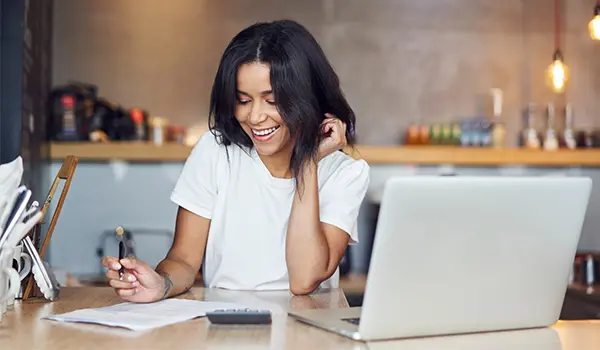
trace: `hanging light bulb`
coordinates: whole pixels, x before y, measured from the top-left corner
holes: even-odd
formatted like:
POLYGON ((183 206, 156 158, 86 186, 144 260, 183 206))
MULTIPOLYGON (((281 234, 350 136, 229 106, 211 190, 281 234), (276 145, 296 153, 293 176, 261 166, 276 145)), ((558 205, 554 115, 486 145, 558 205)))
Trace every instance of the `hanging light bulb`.
POLYGON ((554 38, 555 40, 555 50, 553 56, 553 61, 547 69, 546 72, 546 81, 552 90, 557 93, 561 93, 565 90, 567 82, 569 78, 569 72, 567 66, 565 65, 562 53, 560 49, 560 11, 559 0, 554 0, 555 28, 554 38))
POLYGON ((561 93, 565 90, 567 82, 569 78, 569 73, 568 68, 565 64, 560 50, 556 50, 553 57, 553 61, 547 69, 546 76, 547 74, 547 82, 551 88, 554 92, 561 93))
POLYGON ((594 10, 594 18, 590 21, 589 26, 589 31, 590 35, 593 40, 600 40, 600 0, 598 0, 594 10))

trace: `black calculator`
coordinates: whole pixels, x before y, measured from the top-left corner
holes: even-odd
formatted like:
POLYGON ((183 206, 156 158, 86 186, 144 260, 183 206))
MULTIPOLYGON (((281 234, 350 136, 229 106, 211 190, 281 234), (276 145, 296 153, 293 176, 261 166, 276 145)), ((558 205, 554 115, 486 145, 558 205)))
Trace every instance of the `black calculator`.
POLYGON ((232 325, 255 324, 271 324, 272 320, 271 317, 271 313, 269 310, 247 309, 220 309, 209 312, 207 312, 206 315, 209 321, 214 324, 228 324, 232 325))

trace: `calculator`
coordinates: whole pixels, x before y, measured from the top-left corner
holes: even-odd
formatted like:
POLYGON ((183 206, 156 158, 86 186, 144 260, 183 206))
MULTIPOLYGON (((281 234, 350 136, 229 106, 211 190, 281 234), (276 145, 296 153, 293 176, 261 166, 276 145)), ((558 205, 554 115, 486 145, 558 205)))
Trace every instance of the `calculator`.
POLYGON ((225 324, 236 325, 249 324, 247 325, 256 324, 271 324, 272 320, 271 317, 271 313, 269 310, 249 309, 219 309, 205 313, 209 321, 214 324, 225 324))

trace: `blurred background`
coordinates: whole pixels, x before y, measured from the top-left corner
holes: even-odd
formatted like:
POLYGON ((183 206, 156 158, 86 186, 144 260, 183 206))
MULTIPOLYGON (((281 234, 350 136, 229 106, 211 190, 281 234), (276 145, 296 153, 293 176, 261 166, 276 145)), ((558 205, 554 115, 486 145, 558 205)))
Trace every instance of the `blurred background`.
MULTIPOLYGON (((53 0, 1 1, 0 115, 2 163, 20 153, 26 164, 26 181, 42 201, 67 155, 77 155, 79 162, 46 256, 51 265, 85 284, 102 282, 101 255, 118 253, 113 229, 121 225, 132 234, 137 256, 155 266, 164 256, 171 243, 176 209, 168 198, 192 145, 206 129, 210 88, 223 50, 235 34, 252 23, 287 18, 297 20, 313 33, 338 73, 342 87, 357 115, 358 155, 371 164, 371 184, 359 218, 360 243, 350 248, 343 262, 344 283, 360 291, 367 271, 376 224, 378 203, 385 180, 391 176, 447 175, 562 176, 587 175, 600 182, 600 23, 597 0, 474 0, 306 0, 302 1, 248 0, 53 0)), ((594 189, 579 246, 580 255, 600 251, 600 189, 594 189)))

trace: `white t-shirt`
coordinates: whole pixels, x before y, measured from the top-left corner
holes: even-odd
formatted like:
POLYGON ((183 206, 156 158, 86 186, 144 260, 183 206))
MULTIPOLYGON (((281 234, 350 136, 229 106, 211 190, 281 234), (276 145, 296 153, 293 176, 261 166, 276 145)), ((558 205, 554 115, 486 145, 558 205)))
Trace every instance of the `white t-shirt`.
MULTIPOLYGON (((170 199, 178 205, 196 214, 211 220, 203 266, 204 286, 228 289, 249 290, 289 290, 285 247, 287 226, 295 191, 295 179, 274 178, 253 149, 249 153, 235 145, 225 147, 218 144, 215 136, 209 131, 204 134, 193 149, 185 164, 170 199)), ((355 160, 341 152, 335 152, 320 161, 318 168, 320 215, 321 222, 337 226, 349 234, 353 243, 357 243, 357 216, 369 182, 369 165, 363 160, 355 160)), ((339 268, 332 277, 322 283, 320 287, 338 287, 339 268)))

